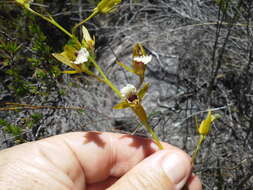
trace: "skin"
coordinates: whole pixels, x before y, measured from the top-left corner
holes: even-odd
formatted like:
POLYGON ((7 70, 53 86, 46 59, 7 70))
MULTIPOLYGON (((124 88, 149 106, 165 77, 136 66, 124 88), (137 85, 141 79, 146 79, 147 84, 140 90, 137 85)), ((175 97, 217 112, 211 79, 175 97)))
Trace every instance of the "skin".
MULTIPOLYGON (((165 150, 160 151, 154 143, 149 139, 122 134, 93 132, 75 132, 52 137, 35 142, 27 143, 0 151, 0 190, 84 190, 100 190, 104 189, 113 190, 128 189, 135 190, 151 190, 155 189, 168 190, 180 189, 185 185, 190 190, 202 190, 199 178, 191 173, 190 157, 180 149, 166 143, 163 143, 165 150), (184 170, 182 177, 177 182, 173 182, 169 175, 165 175, 159 164, 165 159, 172 157, 173 154, 176 159, 182 160, 181 165, 175 166, 184 170)), ((169 174, 173 174, 172 170, 169 174)))

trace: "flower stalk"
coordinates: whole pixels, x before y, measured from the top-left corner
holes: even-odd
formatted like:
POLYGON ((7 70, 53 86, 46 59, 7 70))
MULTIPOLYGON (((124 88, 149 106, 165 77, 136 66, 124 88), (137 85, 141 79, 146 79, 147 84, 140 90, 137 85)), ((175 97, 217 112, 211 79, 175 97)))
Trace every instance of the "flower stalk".
POLYGON ((149 84, 147 82, 137 93, 137 90, 134 85, 128 84, 123 88, 121 90, 122 97, 123 97, 120 103, 116 104, 114 107, 114 109, 119 109, 132 108, 130 109, 134 112, 141 122, 146 128, 151 135, 153 140, 161 150, 163 147, 158 137, 149 124, 148 119, 146 112, 143 107, 141 103, 145 95, 149 88, 149 84))
POLYGON ((213 115, 211 112, 211 110, 209 110, 207 115, 205 119, 201 122, 200 126, 198 126, 197 118, 196 120, 196 124, 197 130, 199 134, 199 139, 193 152, 192 157, 192 164, 194 164, 198 155, 202 145, 210 131, 213 121, 219 118, 221 116, 218 114, 213 115))
POLYGON ((74 34, 79 26, 83 25, 85 23, 92 18, 96 16, 96 15, 101 13, 102 14, 106 14, 112 12, 114 9, 115 11, 115 6, 120 3, 121 3, 121 0, 101 0, 98 4, 93 10, 93 11, 90 16, 89 16, 79 23, 74 26, 72 30, 72 34, 74 34))
POLYGON ((95 16, 100 12, 96 11, 93 11, 92 14, 82 21, 75 25, 72 29, 72 35, 74 35, 78 27, 79 27, 95 16))
POLYGON ((70 37, 70 38, 75 39, 75 36, 73 35, 64 28, 53 19, 54 18, 50 16, 48 17, 43 15, 35 11, 29 7, 25 6, 24 6, 26 9, 35 15, 36 15, 43 19, 52 24, 62 31, 64 33, 70 37))
POLYGON ((90 58, 91 62, 93 63, 95 67, 103 78, 104 79, 104 83, 106 83, 121 99, 122 97, 122 96, 120 92, 117 88, 107 77, 101 68, 91 56, 90 58))

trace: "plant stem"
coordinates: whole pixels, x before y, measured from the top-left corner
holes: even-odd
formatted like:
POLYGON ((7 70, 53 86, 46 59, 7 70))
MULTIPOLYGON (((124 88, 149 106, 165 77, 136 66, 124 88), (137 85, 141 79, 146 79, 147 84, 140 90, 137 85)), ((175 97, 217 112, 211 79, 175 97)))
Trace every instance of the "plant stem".
POLYGON ((151 134, 152 138, 158 147, 162 150, 164 149, 164 148, 160 142, 159 138, 158 137, 154 131, 153 130, 151 126, 146 122, 145 124, 144 124, 150 134, 151 134))
POLYGON ((194 150, 194 151, 192 155, 192 162, 193 166, 196 160, 196 158, 198 154, 202 144, 204 141, 206 137, 207 136, 201 135, 199 139, 195 149, 194 150))
POLYGON ((39 13, 35 11, 29 7, 25 7, 27 10, 36 15, 47 21, 55 26, 62 31, 71 38, 75 39, 73 38, 75 38, 74 35, 73 35, 60 25, 51 17, 47 17, 43 15, 42 15, 39 13))
POLYGON ((93 13, 88 17, 79 23, 74 26, 72 30, 72 31, 73 36, 77 28, 89 20, 93 17, 97 15, 98 13, 98 11, 93 11, 93 13))
POLYGON ((110 81, 102 70, 100 66, 98 65, 94 59, 90 57, 91 62, 92 62, 98 71, 104 79, 104 82, 118 95, 121 99, 122 97, 122 96, 120 92, 114 84, 110 81))

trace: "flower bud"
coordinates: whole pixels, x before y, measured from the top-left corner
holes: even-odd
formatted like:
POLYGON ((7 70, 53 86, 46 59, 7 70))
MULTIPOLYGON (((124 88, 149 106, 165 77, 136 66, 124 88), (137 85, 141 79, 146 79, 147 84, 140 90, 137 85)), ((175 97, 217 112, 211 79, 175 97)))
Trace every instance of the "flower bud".
POLYGON ((96 8, 95 7, 94 12, 104 13, 103 14, 109 13, 114 10, 115 6, 120 3, 121 3, 121 0, 104 0, 100 1, 96 8))
POLYGON ((17 3, 21 5, 26 7, 30 7, 30 3, 34 1, 32 0, 16 0, 17 3))
POLYGON ((202 135, 207 136, 211 127, 212 123, 216 118, 217 120, 217 116, 213 115, 212 114, 210 110, 209 109, 208 114, 205 120, 202 121, 198 129, 199 134, 202 135))

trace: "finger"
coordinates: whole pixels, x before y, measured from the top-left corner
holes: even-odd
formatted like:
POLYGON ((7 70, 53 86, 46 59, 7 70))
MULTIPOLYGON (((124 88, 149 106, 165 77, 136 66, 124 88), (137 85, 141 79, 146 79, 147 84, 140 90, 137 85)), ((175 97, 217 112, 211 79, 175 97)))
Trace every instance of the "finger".
POLYGON ((165 150, 159 151, 148 157, 138 164, 132 169, 123 176, 107 190, 123 190, 128 189, 137 190, 178 190, 182 188, 186 183, 188 178, 191 173, 191 161, 188 155, 186 155, 183 151, 179 151, 174 149, 175 150, 165 150))
POLYGON ((189 177, 187 184, 188 190, 202 190, 202 184, 198 176, 197 176, 193 174, 189 177))
MULTIPOLYGON (((86 183, 89 184, 95 183, 103 181, 110 176, 113 177, 120 177, 124 174, 139 162, 159 149, 150 139, 133 136, 121 134, 108 133, 90 132, 87 133, 79 133, 63 135, 62 137, 75 154, 81 165, 84 171, 86 179, 86 183)), ((172 149, 178 149, 165 143, 165 147, 172 149)))
MULTIPOLYGON (((120 134, 92 132, 76 132, 52 137, 33 143, 28 143, 8 149, 1 152, 0 159, 1 166, 0 176, 6 177, 10 176, 10 182, 14 173, 16 180, 19 185, 23 184, 24 188, 29 187, 29 180, 41 182, 40 187, 43 185, 52 187, 53 185, 59 189, 83 189, 86 184, 91 184, 105 181, 109 177, 119 177, 121 176, 146 157, 158 150, 157 146, 152 141, 148 139, 120 134)), ((163 144, 167 149, 180 151, 180 150, 168 144, 163 144)), ((14 183, 8 183, 12 185, 14 183)))
POLYGON ((86 190, 104 190, 108 188, 118 180, 120 178, 111 177, 109 177, 104 181, 92 184, 86 186, 86 190))

